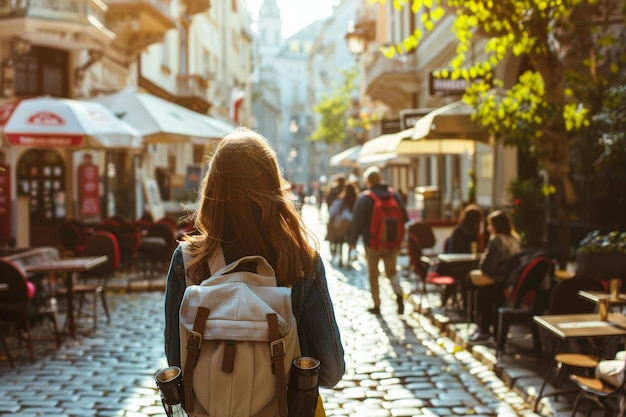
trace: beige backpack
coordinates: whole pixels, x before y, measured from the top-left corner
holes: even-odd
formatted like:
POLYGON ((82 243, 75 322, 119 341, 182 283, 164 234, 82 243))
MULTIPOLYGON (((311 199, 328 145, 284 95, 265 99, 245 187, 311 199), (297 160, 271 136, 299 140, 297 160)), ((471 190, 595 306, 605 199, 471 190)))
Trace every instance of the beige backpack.
MULTIPOLYGON (((185 408, 190 417, 236 417, 287 416, 287 381, 292 360, 300 354, 296 322, 292 309, 290 288, 277 286, 274 271, 264 258, 257 256, 244 257, 226 266, 221 248, 210 262, 210 270, 215 272, 199 285, 193 285, 188 277, 179 317, 183 380, 185 392, 185 408), (236 270, 239 265, 248 262, 256 262, 256 273, 236 270)), ((183 257, 186 266, 190 256, 183 249, 183 257)))

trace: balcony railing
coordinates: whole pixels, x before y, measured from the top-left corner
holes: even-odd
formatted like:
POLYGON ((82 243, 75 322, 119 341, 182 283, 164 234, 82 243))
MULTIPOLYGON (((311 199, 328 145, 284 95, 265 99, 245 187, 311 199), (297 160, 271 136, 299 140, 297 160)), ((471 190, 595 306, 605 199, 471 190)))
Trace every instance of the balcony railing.
POLYGON ((186 75, 180 74, 176 76, 177 84, 177 95, 181 97, 197 97, 201 98, 206 99, 207 91, 209 84, 209 80, 204 78, 199 75, 186 75))
POLYGON ((170 0, 104 0, 107 5, 119 4, 123 4, 144 3, 150 5, 156 9, 161 13, 166 16, 170 17, 170 0))
POLYGON ((30 17, 41 18, 48 20, 57 20, 78 23, 87 23, 95 20, 104 26, 104 17, 106 6, 102 1, 98 0, 0 0, 0 18, 30 17))

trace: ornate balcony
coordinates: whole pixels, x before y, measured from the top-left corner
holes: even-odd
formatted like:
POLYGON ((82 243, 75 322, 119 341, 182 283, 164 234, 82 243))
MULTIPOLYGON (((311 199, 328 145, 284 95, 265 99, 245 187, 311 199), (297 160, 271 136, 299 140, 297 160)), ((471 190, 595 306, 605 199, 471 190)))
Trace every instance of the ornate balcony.
POLYGON ((200 13, 207 11, 211 6, 210 0, 182 0, 182 2, 185 6, 186 12, 189 15, 200 13))
POLYGON ((108 11, 106 15, 106 23, 117 35, 114 45, 129 55, 135 55, 153 43, 161 41, 167 31, 175 27, 175 22, 169 13, 169 0, 106 0, 108 11))
POLYGON ((210 107, 210 103, 207 99, 207 93, 210 82, 209 80, 199 75, 183 75, 179 74, 176 78, 177 82, 176 102, 181 105, 201 113, 207 113, 210 107))
POLYGON ((366 65, 365 72, 365 82, 367 94, 374 100, 381 101, 397 111, 405 108, 409 108, 413 106, 413 95, 418 92, 421 84, 418 75, 416 58, 415 54, 411 54, 405 55, 399 58, 389 59, 379 53, 372 55, 372 60, 366 65))
POLYGON ((0 39, 19 37, 37 45, 49 46, 64 50, 87 49, 99 50, 105 47, 114 39, 115 35, 106 27, 104 21, 107 7, 101 0, 0 0, 0 39))

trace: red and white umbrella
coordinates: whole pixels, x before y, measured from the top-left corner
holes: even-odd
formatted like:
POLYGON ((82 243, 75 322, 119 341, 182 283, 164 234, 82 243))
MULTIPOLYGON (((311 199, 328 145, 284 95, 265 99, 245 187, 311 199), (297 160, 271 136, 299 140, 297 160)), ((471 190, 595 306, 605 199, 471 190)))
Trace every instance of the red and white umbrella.
POLYGON ((67 99, 60 99, 47 96, 0 104, 0 129, 10 145, 26 146, 40 148, 118 149, 141 147, 141 135, 138 130, 116 117, 114 113, 105 106, 99 103, 67 99))

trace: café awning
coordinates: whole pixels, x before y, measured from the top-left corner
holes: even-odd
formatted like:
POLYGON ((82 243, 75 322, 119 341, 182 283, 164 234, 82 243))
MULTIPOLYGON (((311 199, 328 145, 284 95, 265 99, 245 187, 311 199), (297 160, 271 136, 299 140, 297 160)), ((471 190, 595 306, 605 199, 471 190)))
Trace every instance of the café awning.
POLYGON ((330 166, 337 167, 342 167, 340 166, 349 167, 353 167, 358 166, 358 159, 362 146, 360 145, 356 145, 347 149, 336 154, 331 157, 329 162, 330 166))
POLYGON ((490 137, 488 130, 471 119, 473 109, 461 101, 457 101, 434 110, 419 119, 414 127, 396 133, 382 135, 367 142, 363 146, 358 161, 359 165, 376 164, 394 164, 406 163, 410 157, 425 155, 456 155, 471 154, 475 152, 476 142, 489 143, 490 137))
POLYGON ((415 140, 431 140, 435 139, 450 140, 468 140, 489 143, 490 137, 488 129, 472 119, 474 112, 473 108, 459 100, 435 109, 419 119, 414 126, 411 138, 415 140))
POLYGON ((141 147, 141 134, 135 129, 115 116, 111 111, 101 104, 97 103, 77 100, 56 98, 45 96, 0 104, 0 128, 8 144, 13 145, 41 148, 126 149, 141 147))
POLYGON ((103 104, 122 119, 142 133, 144 143, 203 143, 211 139, 220 139, 227 134, 233 131, 236 127, 218 119, 202 114, 193 111, 177 104, 148 93, 138 91, 132 86, 110 95, 97 97, 93 100, 103 104))

